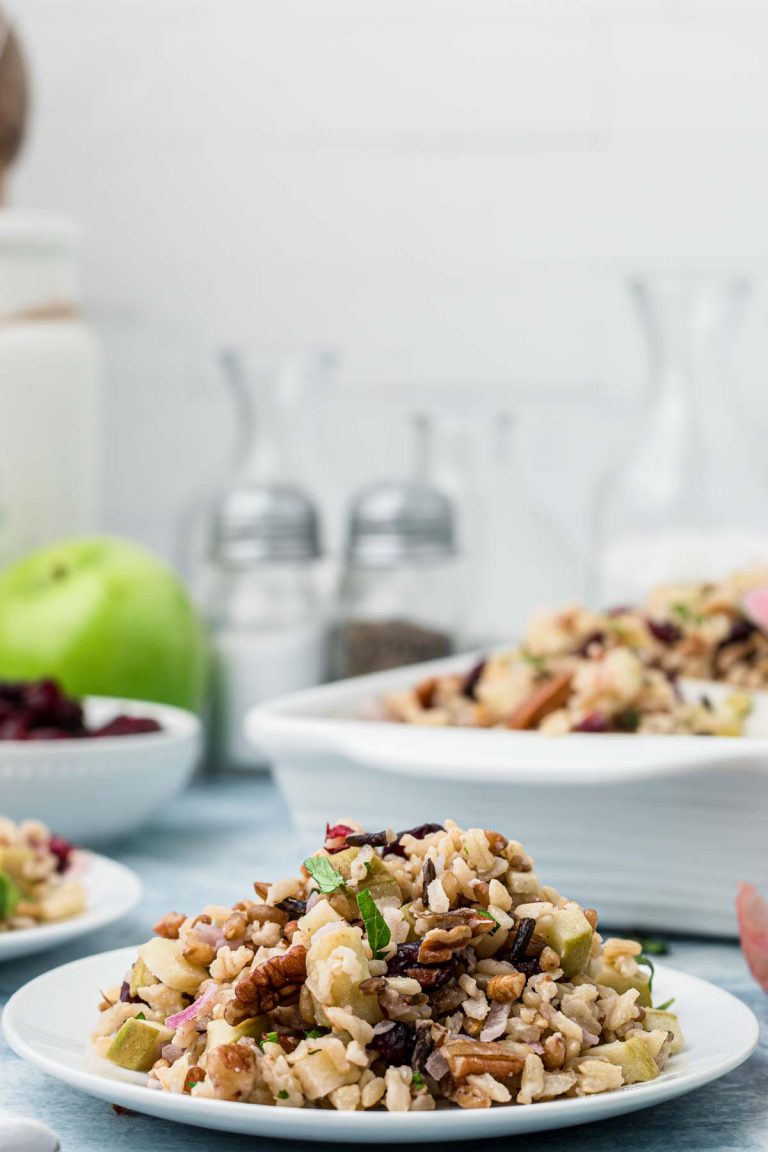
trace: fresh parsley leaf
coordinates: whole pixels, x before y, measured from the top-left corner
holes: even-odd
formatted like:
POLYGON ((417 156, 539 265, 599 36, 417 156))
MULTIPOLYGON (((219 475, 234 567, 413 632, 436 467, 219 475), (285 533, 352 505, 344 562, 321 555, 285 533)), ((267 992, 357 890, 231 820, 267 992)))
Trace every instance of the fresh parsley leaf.
POLYGON ((649 984, 649 992, 652 996, 653 985, 653 981, 655 973, 655 969, 652 960, 648 956, 643 954, 636 958, 636 962, 640 965, 647 967, 650 971, 649 984))
POLYGON ((357 894, 357 903, 362 918, 364 922, 369 945, 376 960, 382 959, 391 939, 391 932, 384 918, 378 909, 369 891, 364 889, 357 894))
POLYGON ((523 660, 534 668, 539 673, 545 672, 546 666, 546 662, 544 657, 538 656, 523 648, 520 650, 520 654, 523 660))
POLYGON ((325 893, 332 893, 345 885, 345 879, 341 872, 335 868, 328 857, 310 857, 304 861, 304 866, 318 885, 320 892, 325 893))
POLYGON ((412 1073, 412 1086, 416 1091, 420 1091, 425 1087, 425 1083, 422 1074, 417 1070, 412 1073))
POLYGON ((277 1031, 272 1031, 262 1035, 260 1042, 260 1047, 263 1047, 265 1043, 272 1043, 279 1044, 279 1039, 277 1031))
POLYGON ((317 1029, 313 1029, 305 1032, 305 1039, 321 1038, 324 1034, 322 1030, 317 1029))
POLYGON ((288 1099, 289 1095, 288 1091, 283 1089, 283 1090, 278 1091, 277 1095, 279 1099, 288 1099))
POLYGON ((145 1021, 146 1017, 143 1011, 139 1013, 134 1017, 137 1020, 145 1021))
POLYGON ((658 1006, 657 1011, 667 1011, 675 1002, 675 996, 666 1001, 662 1004, 658 1006))
POLYGON ((700 614, 693 611, 690 606, 682 602, 678 602, 671 605, 671 611, 674 612, 682 623, 688 623, 696 625, 703 623, 704 617, 700 614))
POLYGON ((488 911, 480 909, 476 909, 476 913, 483 918, 488 919, 494 922, 495 926, 490 932, 490 936, 493 936, 499 930, 500 925, 497 919, 488 911))
POLYGON ((669 947, 666 941, 660 938, 640 938, 639 942, 642 948, 642 952, 647 955, 667 955, 669 952, 669 947))

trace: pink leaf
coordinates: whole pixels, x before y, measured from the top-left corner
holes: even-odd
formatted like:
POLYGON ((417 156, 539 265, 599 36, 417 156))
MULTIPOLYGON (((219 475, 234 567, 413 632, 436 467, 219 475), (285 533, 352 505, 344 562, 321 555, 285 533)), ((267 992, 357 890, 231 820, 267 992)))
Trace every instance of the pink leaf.
POLYGON ((742 607, 752 623, 762 630, 768 633, 768 588, 758 588, 747 592, 742 599, 742 607))

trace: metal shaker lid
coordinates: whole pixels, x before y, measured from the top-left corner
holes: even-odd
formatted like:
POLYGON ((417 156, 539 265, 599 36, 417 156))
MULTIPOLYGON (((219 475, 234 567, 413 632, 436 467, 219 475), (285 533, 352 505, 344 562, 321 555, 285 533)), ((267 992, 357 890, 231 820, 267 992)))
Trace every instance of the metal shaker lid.
POLYGON ((312 561, 321 555, 319 514, 313 501, 298 487, 280 484, 253 484, 234 488, 221 497, 214 510, 210 544, 212 560, 224 566, 236 568, 265 563, 285 561, 312 561))
POLYGON ((400 563, 450 557, 456 553, 455 517, 452 503, 443 493, 427 485, 414 482, 384 482, 367 487, 353 501, 349 512, 347 554, 349 562, 375 566, 394 566, 400 563))

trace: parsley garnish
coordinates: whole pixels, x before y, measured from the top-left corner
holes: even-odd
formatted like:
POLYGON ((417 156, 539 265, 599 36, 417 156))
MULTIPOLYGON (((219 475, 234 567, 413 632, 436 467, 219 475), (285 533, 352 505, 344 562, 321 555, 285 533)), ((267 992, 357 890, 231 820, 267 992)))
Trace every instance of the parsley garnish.
POLYGON ((417 1070, 413 1072, 412 1079, 412 1086, 416 1091, 420 1091, 425 1087, 425 1083, 422 1074, 417 1070))
POLYGON ((146 1020, 146 1017, 143 1011, 135 1015, 134 1019, 144 1021, 146 1020))
POLYGON ((525 649, 521 649, 520 654, 523 660, 532 666, 539 674, 546 670, 546 662, 544 657, 538 656, 525 649))
POLYGON ((676 1001, 674 996, 666 1001, 662 1004, 658 1006, 657 1011, 667 1011, 672 1005, 676 1001))
POLYGON ((345 885, 345 879, 341 872, 335 868, 328 857, 310 857, 304 861, 304 866, 318 885, 320 892, 325 893, 332 893, 345 885))
POLYGON ((272 1031, 262 1035, 260 1042, 260 1047, 263 1049, 264 1044, 269 1043, 279 1044, 279 1038, 276 1031, 272 1031))
POLYGON ((324 1034, 321 1030, 317 1029, 313 1029, 305 1032, 305 1039, 321 1038, 324 1034))
POLYGON ((671 611, 674 612, 682 623, 699 624, 703 623, 704 617, 700 614, 695 612, 686 604, 682 602, 678 602, 671 605, 671 611))
POLYGON ((649 992, 652 996, 653 982, 655 971, 654 965, 649 956, 643 954, 637 957, 636 960, 637 964, 647 967, 650 971, 649 981, 648 982, 649 992))
POLYGON ((362 918, 364 922, 369 945, 372 951, 374 959, 379 960, 383 958, 391 939, 391 932, 384 918, 378 909, 369 891, 364 889, 357 894, 357 903, 362 918))
POLYGON ((279 1099, 284 1099, 282 1100, 288 1099, 289 1095, 288 1091, 283 1089, 283 1090, 278 1091, 277 1095, 279 1099))
POLYGON ((492 930, 489 935, 492 936, 497 932, 500 926, 499 921, 488 910, 476 909, 476 914, 485 919, 488 919, 494 922, 495 926, 492 930))

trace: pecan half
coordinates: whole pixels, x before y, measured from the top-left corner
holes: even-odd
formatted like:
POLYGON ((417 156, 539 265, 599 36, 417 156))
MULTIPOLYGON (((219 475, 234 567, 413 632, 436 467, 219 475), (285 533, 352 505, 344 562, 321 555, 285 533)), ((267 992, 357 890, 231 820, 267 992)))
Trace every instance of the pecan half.
POLYGON ((173 912, 168 912, 155 925, 153 931, 157 935, 167 939, 178 939, 179 935, 179 931, 186 918, 184 914, 173 912))
POLYGON ((419 947, 418 957, 420 964, 435 964, 450 961, 454 953, 467 945, 471 939, 473 934, 472 928, 465 924, 459 924, 447 930, 438 928, 428 931, 422 940, 419 947))
POLYGON ((417 933, 425 933, 434 929, 450 930, 458 925, 468 926, 471 930, 471 936, 481 935, 494 930, 497 926, 493 920, 480 914, 476 908, 458 908, 447 912, 436 912, 429 910, 417 913, 415 926, 417 933))
POLYGON ((499 1043, 459 1039, 444 1043, 441 1050, 449 1065, 449 1069, 454 1080, 458 1082, 464 1080, 469 1076, 490 1073, 495 1079, 506 1080, 522 1072, 524 1062, 522 1057, 499 1043))
POLYGON ((272 957, 239 979, 235 986, 235 999, 228 1004, 224 1017, 231 1023, 230 1015, 238 1016, 238 1021, 243 1018, 243 1009, 247 1010, 247 1015, 259 1015, 271 1011, 279 1005, 293 1003, 298 999, 301 987, 306 979, 306 948, 297 945, 284 954, 272 957))
POLYGON ((546 680, 513 711, 507 723, 507 728, 515 730, 535 729, 547 715, 565 706, 571 691, 572 673, 562 672, 546 680))

